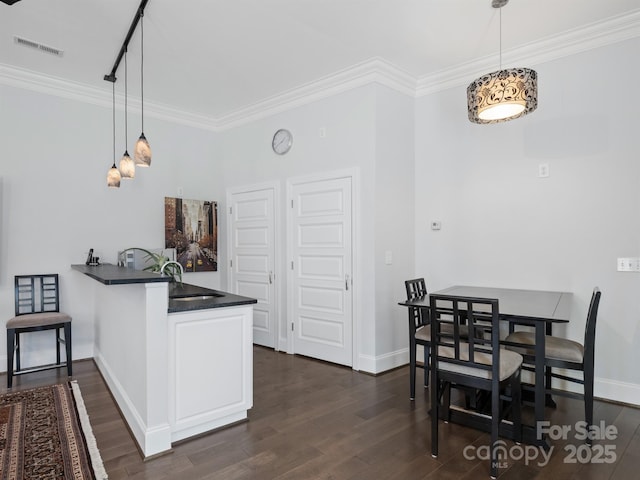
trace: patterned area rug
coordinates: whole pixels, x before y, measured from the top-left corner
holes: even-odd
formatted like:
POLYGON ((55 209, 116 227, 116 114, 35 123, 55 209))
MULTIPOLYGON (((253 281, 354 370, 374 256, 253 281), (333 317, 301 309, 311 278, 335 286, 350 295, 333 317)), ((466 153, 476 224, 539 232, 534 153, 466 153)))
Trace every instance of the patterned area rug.
POLYGON ((0 479, 7 480, 63 480, 71 479, 78 480, 103 480, 108 478, 104 469, 96 444, 78 385, 73 382, 0 395, 0 479))

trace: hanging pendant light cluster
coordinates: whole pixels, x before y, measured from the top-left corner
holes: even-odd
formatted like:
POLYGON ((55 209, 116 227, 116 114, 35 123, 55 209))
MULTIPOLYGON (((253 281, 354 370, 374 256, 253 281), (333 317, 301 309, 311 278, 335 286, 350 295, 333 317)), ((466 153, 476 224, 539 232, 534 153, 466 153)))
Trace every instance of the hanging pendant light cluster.
POLYGON ((108 173, 107 182, 108 186, 116 188, 120 187, 120 178, 134 179, 135 175, 135 166, 148 167, 151 162, 151 150, 148 142, 144 134, 144 79, 143 75, 144 67, 143 61, 144 55, 144 40, 142 19, 144 15, 144 10, 149 0, 142 0, 138 9, 110 74, 104 76, 104 80, 113 83, 113 122, 114 162, 108 173), (141 102, 142 132, 134 148, 134 154, 135 162, 129 155, 127 147, 128 141, 128 78, 127 55, 128 45, 140 20, 141 26, 141 102), (118 170, 115 163, 115 91, 116 73, 123 56, 125 63, 125 147, 125 151, 120 161, 118 170))
POLYGON ((482 76, 471 83, 467 89, 468 118, 471 122, 481 124, 504 122, 515 119, 532 112, 537 108, 537 72, 528 68, 518 68, 502 69, 502 25, 501 8, 508 3, 508 0, 492 0, 492 7, 500 9, 500 69, 482 76))

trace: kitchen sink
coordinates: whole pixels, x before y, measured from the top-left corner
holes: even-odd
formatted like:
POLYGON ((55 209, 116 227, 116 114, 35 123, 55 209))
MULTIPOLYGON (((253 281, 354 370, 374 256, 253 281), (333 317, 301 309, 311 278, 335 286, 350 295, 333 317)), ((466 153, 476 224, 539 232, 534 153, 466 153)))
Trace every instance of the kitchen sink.
POLYGON ((196 301, 207 300, 220 297, 223 297, 223 295, 217 294, 208 294, 204 295, 185 296, 181 297, 173 297, 169 299, 172 301, 187 302, 192 301, 196 301))

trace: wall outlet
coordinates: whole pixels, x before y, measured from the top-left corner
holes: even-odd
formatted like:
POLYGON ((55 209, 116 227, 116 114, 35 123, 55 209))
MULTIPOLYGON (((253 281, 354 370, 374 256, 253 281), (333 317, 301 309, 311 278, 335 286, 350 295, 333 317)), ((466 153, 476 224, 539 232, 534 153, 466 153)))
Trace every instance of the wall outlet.
POLYGON ((550 173, 549 165, 548 163, 538 164, 538 177, 541 178, 545 178, 549 177, 550 173))
POLYGON ((624 272, 640 272, 640 257, 628 257, 624 258, 617 258, 617 271, 624 272))

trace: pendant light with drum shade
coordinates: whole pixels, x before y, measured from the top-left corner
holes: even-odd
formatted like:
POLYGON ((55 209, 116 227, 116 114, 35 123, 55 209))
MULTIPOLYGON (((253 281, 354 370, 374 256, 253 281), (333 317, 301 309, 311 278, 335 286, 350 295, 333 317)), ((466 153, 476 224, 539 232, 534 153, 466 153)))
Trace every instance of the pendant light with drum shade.
POLYGON ((518 68, 502 69, 502 7, 507 4, 509 0, 492 0, 492 7, 500 9, 500 69, 480 77, 472 82, 467 89, 468 117, 471 122, 481 124, 504 122, 518 118, 534 111, 537 107, 537 71, 527 68, 518 68))
POLYGON ((143 22, 144 12, 141 8, 140 13, 141 39, 141 119, 142 123, 141 134, 134 148, 134 156, 136 165, 143 167, 149 167, 151 163, 151 150, 148 142, 144 134, 144 31, 143 22))
POLYGON ((115 129, 115 81, 112 87, 113 92, 112 95, 112 105, 113 127, 113 165, 109 170, 107 176, 107 186, 111 188, 119 188, 120 186, 121 175, 115 163, 116 154, 115 153, 116 136, 115 129))
POLYGON ((124 120, 125 128, 125 151, 120 161, 119 166, 120 173, 122 178, 131 179, 135 178, 135 164, 129 155, 127 148, 128 140, 128 104, 128 95, 127 86, 128 82, 127 75, 128 77, 127 68, 127 53, 125 49, 125 55, 124 59, 125 67, 125 122, 124 120))

